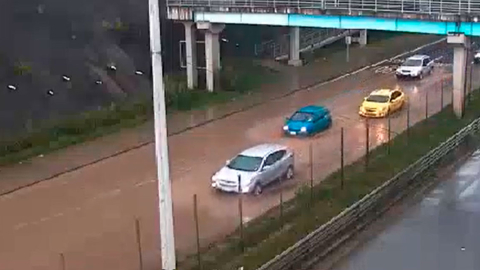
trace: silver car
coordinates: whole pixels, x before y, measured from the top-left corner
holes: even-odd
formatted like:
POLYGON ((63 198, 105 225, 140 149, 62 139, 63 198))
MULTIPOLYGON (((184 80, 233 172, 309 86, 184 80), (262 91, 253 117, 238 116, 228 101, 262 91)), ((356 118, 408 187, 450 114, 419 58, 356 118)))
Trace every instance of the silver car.
POLYGON ((396 71, 396 76, 398 79, 407 78, 417 78, 421 80, 426 75, 432 73, 434 66, 434 61, 431 60, 429 56, 425 55, 415 55, 406 59, 402 64, 396 71))
POLYGON ((243 151, 231 160, 227 161, 225 166, 212 176, 212 182, 211 184, 213 188, 227 192, 261 194, 265 186, 278 179, 292 179, 294 175, 294 153, 288 148, 284 146, 276 144, 261 144, 243 151))

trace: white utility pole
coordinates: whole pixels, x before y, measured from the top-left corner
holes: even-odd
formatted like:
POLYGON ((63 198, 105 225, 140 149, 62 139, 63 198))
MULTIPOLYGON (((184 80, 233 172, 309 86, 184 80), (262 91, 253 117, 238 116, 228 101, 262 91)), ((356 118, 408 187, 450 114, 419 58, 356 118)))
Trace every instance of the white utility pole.
POLYGON ((149 0, 149 11, 150 37, 152 64, 153 82, 154 123, 155 135, 155 149, 157 169, 158 186, 160 227, 162 270, 176 270, 175 244, 174 239, 172 202, 169 172, 168 147, 166 121, 165 94, 163 77, 160 23, 159 0, 149 0))

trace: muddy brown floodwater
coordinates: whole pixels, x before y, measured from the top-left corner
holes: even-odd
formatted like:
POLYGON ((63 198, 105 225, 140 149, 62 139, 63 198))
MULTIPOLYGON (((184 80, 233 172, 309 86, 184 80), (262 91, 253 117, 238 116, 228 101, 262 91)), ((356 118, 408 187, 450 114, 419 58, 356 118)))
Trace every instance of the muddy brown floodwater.
MULTIPOLYGON (((238 223, 238 198, 234 195, 218 193, 210 189, 210 176, 231 157, 245 148, 264 142, 275 142, 291 146, 296 154, 296 176, 294 180, 267 188, 261 197, 246 196, 244 202, 244 220, 252 219, 278 203, 280 190, 286 199, 291 198, 299 184, 308 183, 310 177, 308 150, 312 144, 313 153, 314 179, 321 179, 339 167, 340 128, 345 128, 345 155, 348 163, 365 154, 365 122, 357 115, 359 105, 365 95, 375 88, 400 87, 407 93, 411 109, 410 120, 412 125, 425 117, 425 99, 428 94, 428 110, 430 115, 441 109, 440 98, 442 90, 445 105, 451 101, 451 87, 440 88, 440 82, 452 79, 448 66, 435 69, 434 73, 420 81, 397 81, 391 73, 383 74, 370 69, 328 84, 282 98, 171 137, 169 142, 175 225, 176 244, 180 255, 192 251, 195 241, 195 232, 193 220, 193 195, 197 193, 199 204, 200 232, 203 245, 233 231, 238 223), (331 110, 334 120, 332 128, 310 139, 285 138, 280 134, 284 118, 298 108, 312 103, 325 105, 331 110)), ((158 214, 156 199, 157 189, 155 180, 154 148, 150 144, 72 172, 58 176, 54 181, 46 181, 5 196, 0 197, 0 255, 1 269, 59 269, 60 257, 64 257, 68 270, 99 269, 129 270, 138 268, 138 254, 136 250, 135 219, 139 219, 141 230, 141 242, 146 269, 158 269, 160 257, 159 250, 158 214)), ((387 141, 387 121, 383 119, 370 120, 370 148, 387 141)), ((392 116, 392 130, 394 134, 406 129, 406 109, 392 116)), ((88 146, 73 151, 102 151, 98 147, 88 146)), ((3 175, 12 175, 17 169, 3 171, 3 175)))

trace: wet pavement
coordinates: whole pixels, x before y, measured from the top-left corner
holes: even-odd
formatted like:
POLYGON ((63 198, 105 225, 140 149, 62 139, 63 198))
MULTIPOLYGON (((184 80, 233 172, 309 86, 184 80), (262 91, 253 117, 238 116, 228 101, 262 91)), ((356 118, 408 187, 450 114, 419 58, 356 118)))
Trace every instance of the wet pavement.
MULTIPOLYGON (((291 198, 299 185, 308 182, 310 177, 308 150, 311 144, 313 151, 313 171, 315 179, 320 179, 339 167, 339 134, 341 127, 345 128, 346 161, 350 162, 362 156, 365 151, 365 122, 357 114, 358 107, 363 97, 373 89, 382 87, 401 87, 409 96, 411 125, 423 119, 427 110, 430 115, 442 108, 440 101, 443 92, 445 106, 451 100, 451 74, 447 66, 437 68, 433 74, 420 81, 397 81, 391 73, 370 69, 345 78, 284 97, 170 137, 169 142, 174 205, 176 243, 181 255, 193 250, 195 239, 195 232, 193 220, 193 195, 197 194, 199 202, 200 231, 202 246, 234 230, 238 222, 238 196, 216 193, 210 189, 210 177, 228 159, 245 148, 263 142, 274 142, 286 144, 295 150, 297 175, 294 180, 266 189, 262 197, 246 197, 244 201, 244 220, 254 218, 278 203, 280 190, 286 199, 291 198), (334 123, 331 129, 311 139, 284 138, 281 134, 283 119, 299 107, 313 103, 325 105, 332 111, 334 123), (442 90, 441 81, 446 84, 442 90)), ((146 269, 154 269, 159 263, 158 243, 159 239, 155 176, 154 154, 152 144, 147 145, 74 171, 56 176, 54 180, 42 182, 37 185, 0 197, 0 216, 5 217, 0 224, 0 261, 4 267, 14 269, 49 269, 58 265, 62 255, 65 259, 68 269, 136 269, 138 262, 135 235, 135 219, 139 219, 141 230, 141 243, 146 269)), ((67 149, 68 155, 61 151, 0 172, 1 179, 16 178, 20 181, 48 175, 47 167, 67 168, 70 161, 82 159, 85 151, 107 152, 114 148, 106 137, 92 143, 67 149)), ((387 121, 383 119, 370 121, 370 148, 388 140, 387 121)), ((406 128, 406 109, 392 116, 392 137, 406 128)), ((428 51, 433 57, 451 53, 445 46, 428 51)), ((141 141, 141 137, 130 131, 121 134, 126 141, 141 141)), ((117 147, 122 145, 121 141, 114 141, 117 147)))
POLYGON ((411 269, 434 270, 480 270, 480 229, 479 225, 480 221, 480 151, 478 151, 454 173, 441 183, 416 205, 406 211, 396 218, 395 222, 379 233, 377 237, 363 244, 340 262, 337 266, 331 268, 337 270, 400 270, 411 269))

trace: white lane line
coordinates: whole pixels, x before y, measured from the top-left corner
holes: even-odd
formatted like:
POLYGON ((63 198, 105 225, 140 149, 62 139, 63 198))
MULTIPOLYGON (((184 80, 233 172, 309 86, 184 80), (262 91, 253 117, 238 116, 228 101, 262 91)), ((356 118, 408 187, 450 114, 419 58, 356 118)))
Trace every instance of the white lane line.
POLYGON ((462 191, 458 197, 458 199, 463 199, 467 197, 469 197, 475 194, 477 187, 478 189, 479 184, 479 180, 474 180, 462 191))

